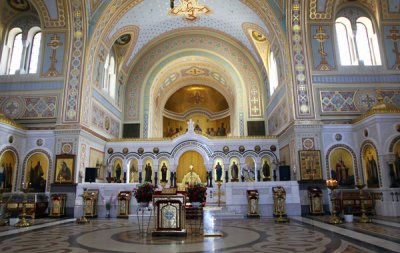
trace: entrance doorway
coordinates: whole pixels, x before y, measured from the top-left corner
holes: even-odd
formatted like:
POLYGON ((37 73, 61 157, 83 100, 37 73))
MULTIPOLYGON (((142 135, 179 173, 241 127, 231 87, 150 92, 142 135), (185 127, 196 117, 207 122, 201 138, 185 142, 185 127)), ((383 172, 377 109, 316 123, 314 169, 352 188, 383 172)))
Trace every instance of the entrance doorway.
POLYGON ((194 176, 192 178, 197 181, 193 181, 195 182, 201 181, 201 183, 206 183, 207 177, 206 175, 207 173, 206 169, 202 155, 195 151, 185 151, 187 152, 183 153, 179 159, 179 163, 177 169, 177 184, 184 187, 184 182, 183 181, 184 177, 188 184, 191 177, 190 176, 191 171, 194 176), (190 169, 192 166, 192 170, 190 169))

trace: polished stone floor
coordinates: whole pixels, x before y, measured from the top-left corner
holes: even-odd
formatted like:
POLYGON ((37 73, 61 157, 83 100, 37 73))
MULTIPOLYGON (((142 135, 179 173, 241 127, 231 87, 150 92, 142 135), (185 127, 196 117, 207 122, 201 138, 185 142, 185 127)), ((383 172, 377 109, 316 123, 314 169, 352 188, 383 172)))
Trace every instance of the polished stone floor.
MULTIPOLYGON (((323 222, 329 217, 290 217, 290 223, 275 223, 273 218, 249 219, 244 218, 236 219, 229 219, 217 218, 205 215, 203 234, 192 234, 189 228, 187 237, 154 237, 149 234, 140 234, 137 220, 115 219, 93 219, 89 224, 81 225, 75 223, 73 219, 36 221, 34 227, 18 229, 4 227, 0 228, 0 252, 117 252, 229 252, 233 253, 282 252, 344 252, 348 253, 369 252, 400 252, 400 223, 384 219, 376 220, 372 224, 348 223, 334 226, 323 222)), ((150 223, 150 228, 154 225, 150 223)))

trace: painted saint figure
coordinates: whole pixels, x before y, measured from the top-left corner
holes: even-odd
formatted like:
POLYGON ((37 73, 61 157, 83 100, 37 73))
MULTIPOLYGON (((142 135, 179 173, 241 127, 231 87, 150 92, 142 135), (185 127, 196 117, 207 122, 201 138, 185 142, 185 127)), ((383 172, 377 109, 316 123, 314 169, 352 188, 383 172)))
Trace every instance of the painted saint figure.
POLYGON ((121 182, 121 176, 122 170, 120 164, 118 163, 115 170, 116 176, 116 180, 117 182, 121 182))
POLYGON ((266 162, 268 161, 264 161, 263 168, 262 168, 264 179, 263 177, 263 181, 269 181, 271 177, 270 176, 270 167, 268 163, 266 162))
POLYGON ((152 182, 152 168, 150 164, 151 163, 147 163, 145 169, 145 174, 146 172, 145 178, 145 182, 152 182))
POLYGON ((373 155, 371 155, 369 156, 371 157, 367 156, 366 166, 368 175, 368 178, 367 183, 368 187, 372 187, 375 188, 379 187, 378 173, 377 168, 377 164, 375 160, 373 155))
POLYGON ((221 181, 222 173, 222 168, 220 164, 219 163, 218 161, 216 167, 215 165, 216 175, 216 181, 221 181))
POLYGON ((237 181, 238 179, 239 171, 238 167, 234 161, 233 164, 231 166, 231 171, 232 181, 237 181))
POLYGON ((167 182, 167 173, 168 169, 166 165, 165 164, 164 162, 161 168, 161 182, 167 182))
POLYGON ((61 168, 57 176, 57 181, 60 182, 65 182, 65 181, 69 182, 71 179, 71 171, 69 167, 67 165, 65 161, 62 161, 61 166, 61 168))

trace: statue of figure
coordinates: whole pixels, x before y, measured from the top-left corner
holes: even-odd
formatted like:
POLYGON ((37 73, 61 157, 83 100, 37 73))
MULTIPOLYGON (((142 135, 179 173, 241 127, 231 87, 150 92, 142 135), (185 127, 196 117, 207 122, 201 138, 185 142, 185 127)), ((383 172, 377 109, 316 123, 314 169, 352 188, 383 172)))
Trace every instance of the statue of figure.
POLYGON ((237 181, 238 179, 239 171, 238 167, 234 161, 233 164, 231 166, 231 173, 232 179, 233 181, 237 181))
POLYGON ((161 168, 161 182, 167 182, 167 173, 168 169, 166 165, 165 164, 164 162, 161 168))
POLYGON ((61 168, 59 172, 58 171, 57 180, 59 182, 63 182, 67 181, 67 182, 71 181, 71 170, 68 166, 65 161, 62 161, 61 166, 61 168))
POLYGON ((122 172, 120 164, 118 163, 115 170, 116 176, 116 181, 119 182, 121 181, 120 176, 121 178, 121 172, 122 172))
POLYGON ((265 181, 270 180, 270 167, 268 163, 266 162, 268 161, 264 161, 263 168, 262 167, 263 175, 264 178, 262 179, 265 181))
POLYGON ((152 182, 152 168, 150 164, 151 163, 147 163, 146 167, 145 168, 146 175, 145 176, 145 182, 152 182))
POLYGON ((222 168, 220 164, 219 163, 218 161, 216 167, 215 165, 216 175, 216 181, 221 181, 222 173, 222 168))

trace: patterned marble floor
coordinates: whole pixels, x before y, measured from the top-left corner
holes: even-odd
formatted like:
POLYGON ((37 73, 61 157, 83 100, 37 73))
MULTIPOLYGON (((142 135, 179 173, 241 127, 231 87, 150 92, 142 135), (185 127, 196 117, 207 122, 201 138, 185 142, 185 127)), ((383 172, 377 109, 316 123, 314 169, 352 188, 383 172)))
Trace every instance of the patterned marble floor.
POLYGON ((133 220, 111 219, 93 219, 90 224, 80 225, 74 222, 66 220, 62 223, 33 230, 25 229, 15 229, 0 233, 0 252, 127 252, 228 252, 232 253, 285 252, 337 252, 350 253, 373 252, 400 252, 400 244, 399 240, 400 228, 381 224, 346 224, 334 226, 312 219, 301 217, 291 217, 291 222, 284 224, 276 224, 272 218, 250 219, 212 219, 205 221, 204 228, 206 232, 221 232, 223 237, 208 237, 201 235, 189 235, 185 237, 164 237, 140 236, 137 222, 133 220))

